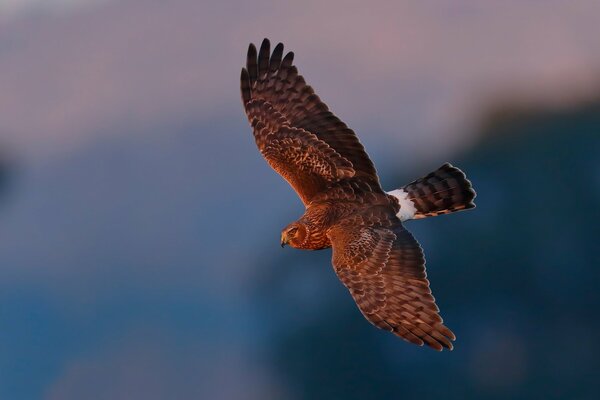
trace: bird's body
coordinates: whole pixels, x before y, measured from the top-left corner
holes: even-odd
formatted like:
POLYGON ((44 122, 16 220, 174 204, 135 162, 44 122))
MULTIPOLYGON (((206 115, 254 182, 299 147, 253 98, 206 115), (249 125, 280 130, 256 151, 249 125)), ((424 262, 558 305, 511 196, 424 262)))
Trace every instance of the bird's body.
POLYGON ((348 196, 348 191, 342 190, 336 187, 323 194, 321 198, 310 203, 302 216, 297 222, 302 224, 306 227, 307 233, 305 240, 294 245, 293 247, 308 250, 319 250, 331 247, 331 242, 327 234, 330 229, 351 217, 355 215, 359 215, 366 212, 378 214, 381 219, 392 218, 397 212, 399 208, 394 197, 384 193, 362 192, 352 196, 348 196), (363 206, 369 204, 368 209, 363 206))
POLYGON ((307 250, 333 249, 332 263, 339 278, 350 291, 363 315, 372 323, 418 345, 426 344, 438 350, 451 349, 455 336, 443 323, 426 279, 424 255, 418 243, 402 224, 405 220, 422 218, 473 208, 474 191, 462 171, 448 164, 401 188, 386 192, 381 188, 375 168, 353 131, 334 115, 307 84, 292 64, 293 52, 283 56, 283 44, 278 44, 271 55, 269 41, 265 38, 258 53, 253 44, 249 47, 246 67, 242 69, 241 80, 242 101, 253 130, 257 146, 265 159, 296 191, 305 205, 305 211, 301 218, 287 226, 282 232, 281 244, 307 250))

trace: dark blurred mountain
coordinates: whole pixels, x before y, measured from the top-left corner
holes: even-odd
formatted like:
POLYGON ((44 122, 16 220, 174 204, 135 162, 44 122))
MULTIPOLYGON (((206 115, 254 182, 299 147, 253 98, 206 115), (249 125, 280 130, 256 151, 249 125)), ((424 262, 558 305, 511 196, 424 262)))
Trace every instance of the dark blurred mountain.
MULTIPOLYGON (((444 398, 448 399, 565 398, 592 399, 599 390, 598 371, 600 323, 596 317, 600 303, 597 246, 600 230, 600 103, 599 99, 565 109, 542 109, 505 105, 491 112, 481 125, 480 142, 468 152, 450 161, 464 169, 478 192, 475 211, 406 223, 425 248, 430 281, 443 316, 458 337, 454 352, 437 353, 405 343, 386 332, 376 330, 364 320, 345 289, 337 279, 329 263, 330 252, 310 253, 288 252, 271 265, 270 272, 258 288, 273 326, 272 339, 276 344, 272 361, 300 398, 444 398)), ((398 184, 414 179, 415 174, 398 176, 398 184)))

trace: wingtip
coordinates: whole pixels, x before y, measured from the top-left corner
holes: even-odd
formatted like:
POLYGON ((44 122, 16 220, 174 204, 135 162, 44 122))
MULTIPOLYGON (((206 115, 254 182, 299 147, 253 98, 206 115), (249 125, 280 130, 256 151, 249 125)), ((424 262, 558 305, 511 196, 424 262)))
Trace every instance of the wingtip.
POLYGON ((258 77, 262 77, 267 73, 269 69, 270 55, 270 42, 266 37, 261 44, 258 54, 258 77))
POLYGON ((444 350, 451 351, 454 349, 453 345, 450 340, 447 340, 443 341, 435 338, 435 342, 426 342, 427 346, 439 352, 443 352, 444 350))
POLYGON ((259 50, 259 54, 269 54, 270 52, 270 41, 268 38, 264 38, 262 42, 259 50))
POLYGON ((250 57, 253 55, 255 56, 257 52, 256 45, 255 47, 254 43, 249 43, 247 54, 249 58, 250 57))
POLYGON ((242 68, 240 78, 240 86, 243 104, 247 104, 251 100, 252 92, 249 72, 246 68, 242 68))
POLYGON ((276 71, 280 68, 282 59, 283 51, 284 47, 282 43, 280 41, 275 47, 272 53, 270 61, 269 70, 272 73, 276 71))

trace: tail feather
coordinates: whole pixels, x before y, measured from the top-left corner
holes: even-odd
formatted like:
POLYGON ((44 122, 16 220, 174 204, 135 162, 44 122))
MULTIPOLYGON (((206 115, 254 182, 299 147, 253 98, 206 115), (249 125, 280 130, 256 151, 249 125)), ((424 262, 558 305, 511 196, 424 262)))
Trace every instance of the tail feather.
POLYGON ((470 209, 475 207, 474 200, 476 194, 470 182, 462 171, 448 163, 446 163, 435 171, 401 188, 388 193, 398 199, 401 208, 398 214, 400 220, 417 219, 451 213, 457 211, 470 209))

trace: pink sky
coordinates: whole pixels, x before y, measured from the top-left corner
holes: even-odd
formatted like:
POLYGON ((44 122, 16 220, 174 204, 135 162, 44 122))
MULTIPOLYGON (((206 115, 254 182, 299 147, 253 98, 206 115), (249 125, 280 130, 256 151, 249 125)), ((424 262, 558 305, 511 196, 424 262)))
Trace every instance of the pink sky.
POLYGON ((299 69, 331 108, 360 133, 375 143, 384 138, 415 152, 432 151, 431 143, 453 136, 457 145, 469 137, 468 123, 494 96, 522 96, 550 102, 565 102, 596 89, 600 68, 600 4, 596 1, 506 1, 494 7, 476 0, 420 2, 305 1, 284 5, 276 1, 239 2, 157 1, 126 0, 101 2, 66 13, 44 13, 1 21, 0 30, 0 132, 16 150, 37 155, 61 154, 96 135, 108 134, 118 126, 150 127, 162 121, 216 116, 243 119, 238 92, 238 76, 248 41, 259 42, 265 35, 295 51, 299 69))

